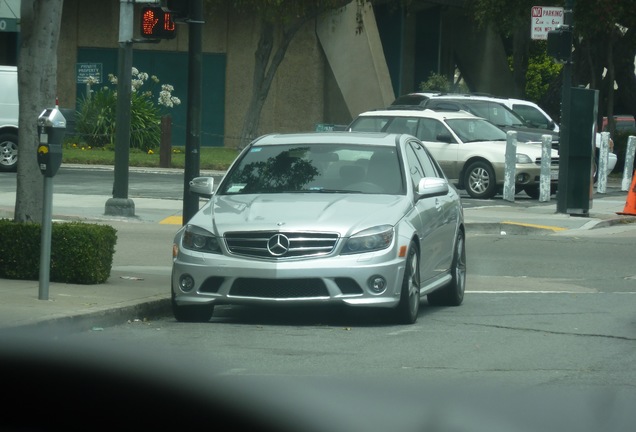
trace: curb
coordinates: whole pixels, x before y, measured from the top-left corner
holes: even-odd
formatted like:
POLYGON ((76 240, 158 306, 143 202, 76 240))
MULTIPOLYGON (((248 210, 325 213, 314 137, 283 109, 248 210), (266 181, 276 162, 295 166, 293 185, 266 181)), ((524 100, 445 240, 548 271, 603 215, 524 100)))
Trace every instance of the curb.
POLYGON ((573 229, 569 228, 551 227, 538 226, 530 224, 511 222, 469 222, 465 223, 467 233, 487 234, 508 235, 513 235, 536 234, 546 235, 569 230, 589 230, 627 224, 636 223, 636 216, 620 216, 618 217, 612 217, 605 219, 594 220, 589 222, 582 227, 573 229))
POLYGON ((4 328, 0 331, 0 335, 5 332, 12 334, 16 331, 27 332, 45 333, 47 335, 53 336, 59 333, 65 334, 82 332, 91 330, 99 331, 106 327, 120 325, 130 321, 139 320, 146 321, 172 314, 170 297, 163 299, 148 301, 126 306, 108 308, 103 310, 64 317, 54 318, 31 324, 17 325, 4 328))

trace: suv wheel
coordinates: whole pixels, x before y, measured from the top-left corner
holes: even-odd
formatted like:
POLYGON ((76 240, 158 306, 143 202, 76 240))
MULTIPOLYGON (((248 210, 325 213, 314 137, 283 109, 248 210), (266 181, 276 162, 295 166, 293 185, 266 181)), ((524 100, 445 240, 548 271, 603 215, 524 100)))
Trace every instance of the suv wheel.
POLYGON ((488 199, 494 197, 496 194, 496 181, 494 171, 489 163, 482 161, 476 161, 471 163, 465 171, 464 180, 464 187, 466 191, 472 198, 481 199, 488 199))

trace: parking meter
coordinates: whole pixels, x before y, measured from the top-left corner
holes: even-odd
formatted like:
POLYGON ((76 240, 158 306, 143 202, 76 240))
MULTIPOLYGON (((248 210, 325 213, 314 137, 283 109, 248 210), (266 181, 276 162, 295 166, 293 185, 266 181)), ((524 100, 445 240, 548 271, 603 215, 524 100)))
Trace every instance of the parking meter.
POLYGON ((38 118, 37 123, 39 142, 37 153, 38 164, 41 172, 46 177, 53 177, 57 173, 62 161, 62 144, 66 128, 66 119, 58 108, 45 109, 38 118))

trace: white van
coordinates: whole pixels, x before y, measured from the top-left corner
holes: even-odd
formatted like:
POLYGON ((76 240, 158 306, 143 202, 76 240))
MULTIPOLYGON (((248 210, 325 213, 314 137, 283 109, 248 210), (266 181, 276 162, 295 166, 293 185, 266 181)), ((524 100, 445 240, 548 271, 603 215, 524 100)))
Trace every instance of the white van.
POLYGON ((0 66, 0 171, 14 171, 17 169, 18 147, 18 116, 19 112, 18 91, 17 66, 0 66))

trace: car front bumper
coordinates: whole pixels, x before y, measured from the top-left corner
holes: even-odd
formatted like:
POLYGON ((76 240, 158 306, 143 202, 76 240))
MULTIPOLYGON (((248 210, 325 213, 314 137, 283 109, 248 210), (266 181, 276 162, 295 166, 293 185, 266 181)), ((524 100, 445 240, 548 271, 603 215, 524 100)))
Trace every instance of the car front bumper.
MULTIPOLYGON (((541 166, 534 164, 516 164, 514 177, 516 186, 527 186, 540 185, 541 171, 541 166)), ((497 183, 501 185, 504 184, 505 178, 505 166, 502 164, 494 167, 497 183)), ((558 182, 558 166, 550 166, 550 180, 553 184, 558 182)))
POLYGON ((254 259, 237 256, 198 253, 181 249, 174 260, 171 281, 175 301, 178 305, 219 304, 316 304, 337 303, 360 306, 393 307, 398 304, 405 265, 405 259, 397 256, 397 251, 393 248, 389 250, 352 255, 343 255, 280 261, 254 259), (382 278, 386 284, 385 289, 376 293, 371 286, 373 279, 382 278))

